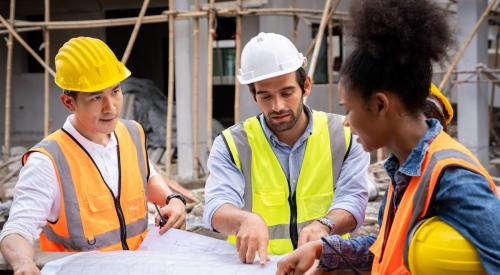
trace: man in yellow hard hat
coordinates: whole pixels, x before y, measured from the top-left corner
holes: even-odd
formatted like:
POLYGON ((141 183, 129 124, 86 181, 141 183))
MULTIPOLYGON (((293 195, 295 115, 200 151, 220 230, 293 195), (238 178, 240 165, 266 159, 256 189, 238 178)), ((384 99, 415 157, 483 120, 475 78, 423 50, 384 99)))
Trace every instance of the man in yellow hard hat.
POLYGON ((11 265, 15 274, 39 274, 33 259, 34 253, 33 243, 40 235, 40 249, 46 251, 132 250, 137 249, 147 232, 147 200, 162 206, 160 213, 168 217, 168 223, 160 229, 160 234, 173 227, 185 228, 185 199, 179 194, 173 193, 150 164, 147 156, 146 137, 143 129, 137 122, 119 119, 123 98, 120 85, 131 73, 116 57, 106 44, 97 38, 79 37, 70 40, 61 47, 55 58, 56 72, 55 83, 64 90, 60 97, 62 103, 71 114, 61 128, 45 138, 23 156, 23 165, 16 188, 9 218, 0 236, 2 254, 11 265))

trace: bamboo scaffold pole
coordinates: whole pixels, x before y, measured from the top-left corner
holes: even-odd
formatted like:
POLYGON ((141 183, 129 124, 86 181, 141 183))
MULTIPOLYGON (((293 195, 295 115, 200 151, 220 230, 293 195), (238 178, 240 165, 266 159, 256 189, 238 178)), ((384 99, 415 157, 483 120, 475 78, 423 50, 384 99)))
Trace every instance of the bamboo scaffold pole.
MULTIPOLYGON (((199 176, 199 149, 198 145, 199 141, 199 111, 200 75, 199 61, 200 41, 200 21, 199 17, 194 17, 193 45, 193 76, 194 80, 193 87, 193 102, 192 100, 193 108, 193 138, 193 168, 195 172, 195 177, 198 178, 199 176)), ((195 0, 194 5, 197 12, 200 8, 199 0, 195 0)))
MULTIPOLYGON (((49 72, 46 68, 44 71, 44 136, 48 136, 50 128, 50 77, 49 72)), ((44 31, 44 59, 46 64, 50 64, 50 31, 46 29, 44 31)), ((50 0, 44 0, 44 16, 45 22, 50 22, 50 0)))
POLYGON ((136 39, 143 21, 144 16, 149 5, 150 0, 144 0, 143 4, 141 8, 140 12, 130 37, 125 51, 121 60, 122 64, 126 64, 130 55, 136 39))
POLYGON ((10 34, 12 34, 15 39, 36 59, 45 69, 47 69, 52 76, 55 77, 55 73, 49 66, 49 65, 44 62, 41 58, 19 35, 5 19, 4 17, 0 15, 0 22, 6 27, 10 34))
POLYGON ((476 23, 471 31, 466 38, 464 43, 460 49, 456 54, 453 59, 453 60, 446 73, 439 85, 439 90, 442 91, 445 85, 449 80, 453 71, 464 54, 466 49, 467 48, 477 32, 482 23, 487 16, 496 5, 498 0, 492 0, 486 8, 481 16, 476 23))
POLYGON ((328 42, 327 59, 327 63, 328 85, 328 112, 333 112, 333 104, 334 106, 333 98, 334 94, 333 83, 333 36, 332 38, 333 30, 333 24, 332 20, 328 20, 328 42))
MULTIPOLYGON (((58 30, 81 29, 134 25, 137 21, 137 17, 126 17, 124 18, 107 19, 85 20, 63 21, 53 21, 49 22, 39 21, 35 21, 15 20, 13 24, 19 32, 38 30, 45 28, 49 30, 58 30)), ((322 14, 322 10, 297 8, 275 8, 255 9, 245 9, 240 12, 235 9, 222 9, 216 10, 218 15, 222 17, 230 17, 238 15, 245 16, 251 16, 255 15, 266 16, 295 16, 304 17, 305 15, 314 16, 322 14)), ((175 14, 176 20, 185 19, 190 19, 194 17, 207 17, 209 10, 193 11, 173 11, 169 10, 159 15, 154 15, 144 16, 142 24, 150 24, 167 22, 170 14, 175 14)), ((333 15, 337 17, 339 21, 347 20, 348 13, 344 12, 334 12, 333 15)), ((6 26, 2 23, 0 26, 0 34, 7 33, 6 26)))
MULTIPOLYGON (((293 24, 292 31, 293 43, 297 48, 298 38, 298 28, 299 18, 296 13, 293 17, 293 24)), ((292 5, 293 8, 295 9, 297 5, 297 0, 293 0, 292 5)))
POLYGON ((312 79, 313 79, 318 57, 321 44, 323 37, 324 32, 327 22, 328 19, 329 21, 329 14, 333 14, 340 2, 340 0, 335 0, 335 2, 331 12, 330 9, 332 0, 326 0, 324 8, 322 17, 316 38, 313 54, 310 65, 308 75, 312 79))
MULTIPOLYGON (((18 33, 34 31, 41 31, 42 29, 42 27, 36 26, 34 27, 30 27, 16 28, 16 30, 18 33)), ((5 30, 0 30, 0 35, 4 34, 8 34, 9 32, 10 31, 3 29, 5 30)), ((14 23, 10 22, 12 23, 10 24, 15 24, 15 21, 14 23)))
MULTIPOLYGON (((242 19, 242 15, 237 15, 236 20, 235 46, 235 71, 234 69, 235 75, 235 88, 234 111, 234 123, 238 123, 240 120, 240 84, 237 77, 238 73, 238 69, 240 68, 241 58, 241 37, 242 19)), ((242 4, 242 0, 237 0, 238 12, 241 10, 242 4)))
MULTIPOLYGON (((172 136, 173 108, 174 86, 174 54, 175 40, 174 42, 175 29, 174 14, 170 12, 168 23, 169 32, 168 59, 168 85, 167 108, 166 133, 166 176, 169 177, 171 176, 172 146, 172 136)), ((174 10, 174 0, 169 0, 169 10, 174 10)))
POLYGON ((207 54, 207 127, 206 129, 207 151, 210 151, 212 143, 212 128, 213 102, 213 89, 212 85, 213 81, 213 37, 215 33, 214 24, 214 9, 213 11, 214 4, 214 0, 210 0, 209 5, 208 29, 207 54))
MULTIPOLYGON (((7 50, 6 71, 5 104, 5 126, 4 135, 3 156, 6 157, 9 155, 10 151, 11 117, 11 94, 12 72, 13 48, 13 37, 12 33, 9 33, 7 43, 7 50)), ((15 0, 11 0, 10 3, 9 19, 12 25, 14 21, 15 13, 15 0)))

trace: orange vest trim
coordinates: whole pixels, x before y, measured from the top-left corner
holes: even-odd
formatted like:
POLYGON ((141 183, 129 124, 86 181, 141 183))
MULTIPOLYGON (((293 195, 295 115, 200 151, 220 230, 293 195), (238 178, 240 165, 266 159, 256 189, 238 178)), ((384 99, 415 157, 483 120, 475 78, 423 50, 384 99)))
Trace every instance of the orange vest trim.
POLYGON ((421 174, 417 177, 412 177, 404 194, 392 221, 392 225, 388 227, 388 219, 389 211, 392 199, 393 190, 392 183, 389 184, 388 193, 382 224, 377 239, 370 249, 374 256, 371 274, 409 274, 408 253, 411 231, 414 226, 425 217, 428 212, 432 197, 435 189, 439 182, 440 177, 447 167, 454 166, 462 167, 479 174, 485 177, 489 182, 491 190, 496 194, 496 187, 491 177, 486 170, 472 153, 464 146, 442 131, 430 145, 422 163, 421 174))
POLYGON ((149 170, 144 130, 136 121, 120 120, 117 124, 114 132, 118 145, 119 182, 118 195, 116 199, 106 183, 94 161, 88 153, 69 133, 62 129, 51 134, 27 152, 23 157, 23 166, 32 152, 41 152, 50 158, 53 164, 61 193, 59 219, 54 222, 48 221, 40 236, 40 247, 42 251, 73 251, 137 249, 147 233, 147 217, 146 190, 149 170))

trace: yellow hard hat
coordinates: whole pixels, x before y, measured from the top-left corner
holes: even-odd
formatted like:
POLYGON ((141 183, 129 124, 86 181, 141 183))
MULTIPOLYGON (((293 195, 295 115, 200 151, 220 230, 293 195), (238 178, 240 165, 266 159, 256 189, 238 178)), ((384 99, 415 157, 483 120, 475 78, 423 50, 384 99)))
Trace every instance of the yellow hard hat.
POLYGON ((454 113, 452 106, 448 99, 443 95, 437 86, 433 83, 431 83, 430 94, 431 95, 435 97, 440 101, 444 108, 446 112, 444 115, 445 116, 446 124, 450 123, 453 117, 454 113))
POLYGON ((96 92, 112 86, 122 81, 132 74, 116 57, 109 47, 102 41, 96 38, 84 37, 78 37, 71 39, 62 46, 55 57, 56 74, 55 83, 61 88, 65 90, 85 92, 96 92))
POLYGON ((411 274, 415 275, 424 274, 428 275, 441 274, 463 275, 468 274, 486 274, 480 262, 478 254, 474 246, 457 231, 452 227, 437 217, 435 216, 418 225, 416 230, 413 234, 409 248, 408 255, 408 261, 411 274))

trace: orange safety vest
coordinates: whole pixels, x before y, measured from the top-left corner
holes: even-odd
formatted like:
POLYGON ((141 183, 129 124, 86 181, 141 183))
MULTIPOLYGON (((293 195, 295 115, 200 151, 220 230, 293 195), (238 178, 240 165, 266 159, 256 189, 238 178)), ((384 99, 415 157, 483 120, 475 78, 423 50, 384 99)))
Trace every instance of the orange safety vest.
POLYGON ((40 250, 45 251, 77 251, 100 250, 105 251, 127 249, 136 250, 147 233, 147 219, 146 188, 149 171, 144 131, 138 123, 133 121, 122 120, 117 123, 114 133, 117 139, 117 146, 119 170, 119 181, 118 196, 115 198, 94 161, 89 154, 76 139, 63 129, 54 132, 32 148, 24 155, 22 161, 24 165, 32 152, 39 152, 49 157, 53 164, 57 177, 60 190, 60 208, 58 221, 48 221, 40 236, 40 250))
POLYGON ((392 223, 388 224, 389 209, 390 209, 393 191, 392 182, 389 186, 383 220, 377 239, 370 249, 374 256, 371 274, 409 274, 408 253, 411 231, 418 222, 425 218, 428 211, 435 188, 439 183, 440 177, 446 168, 451 166, 464 168, 484 176, 489 182, 491 190, 496 194, 496 188, 494 183, 487 171, 467 148, 455 140, 443 131, 442 131, 429 146, 423 161, 420 176, 416 177, 412 177, 403 196, 395 214, 392 223))

